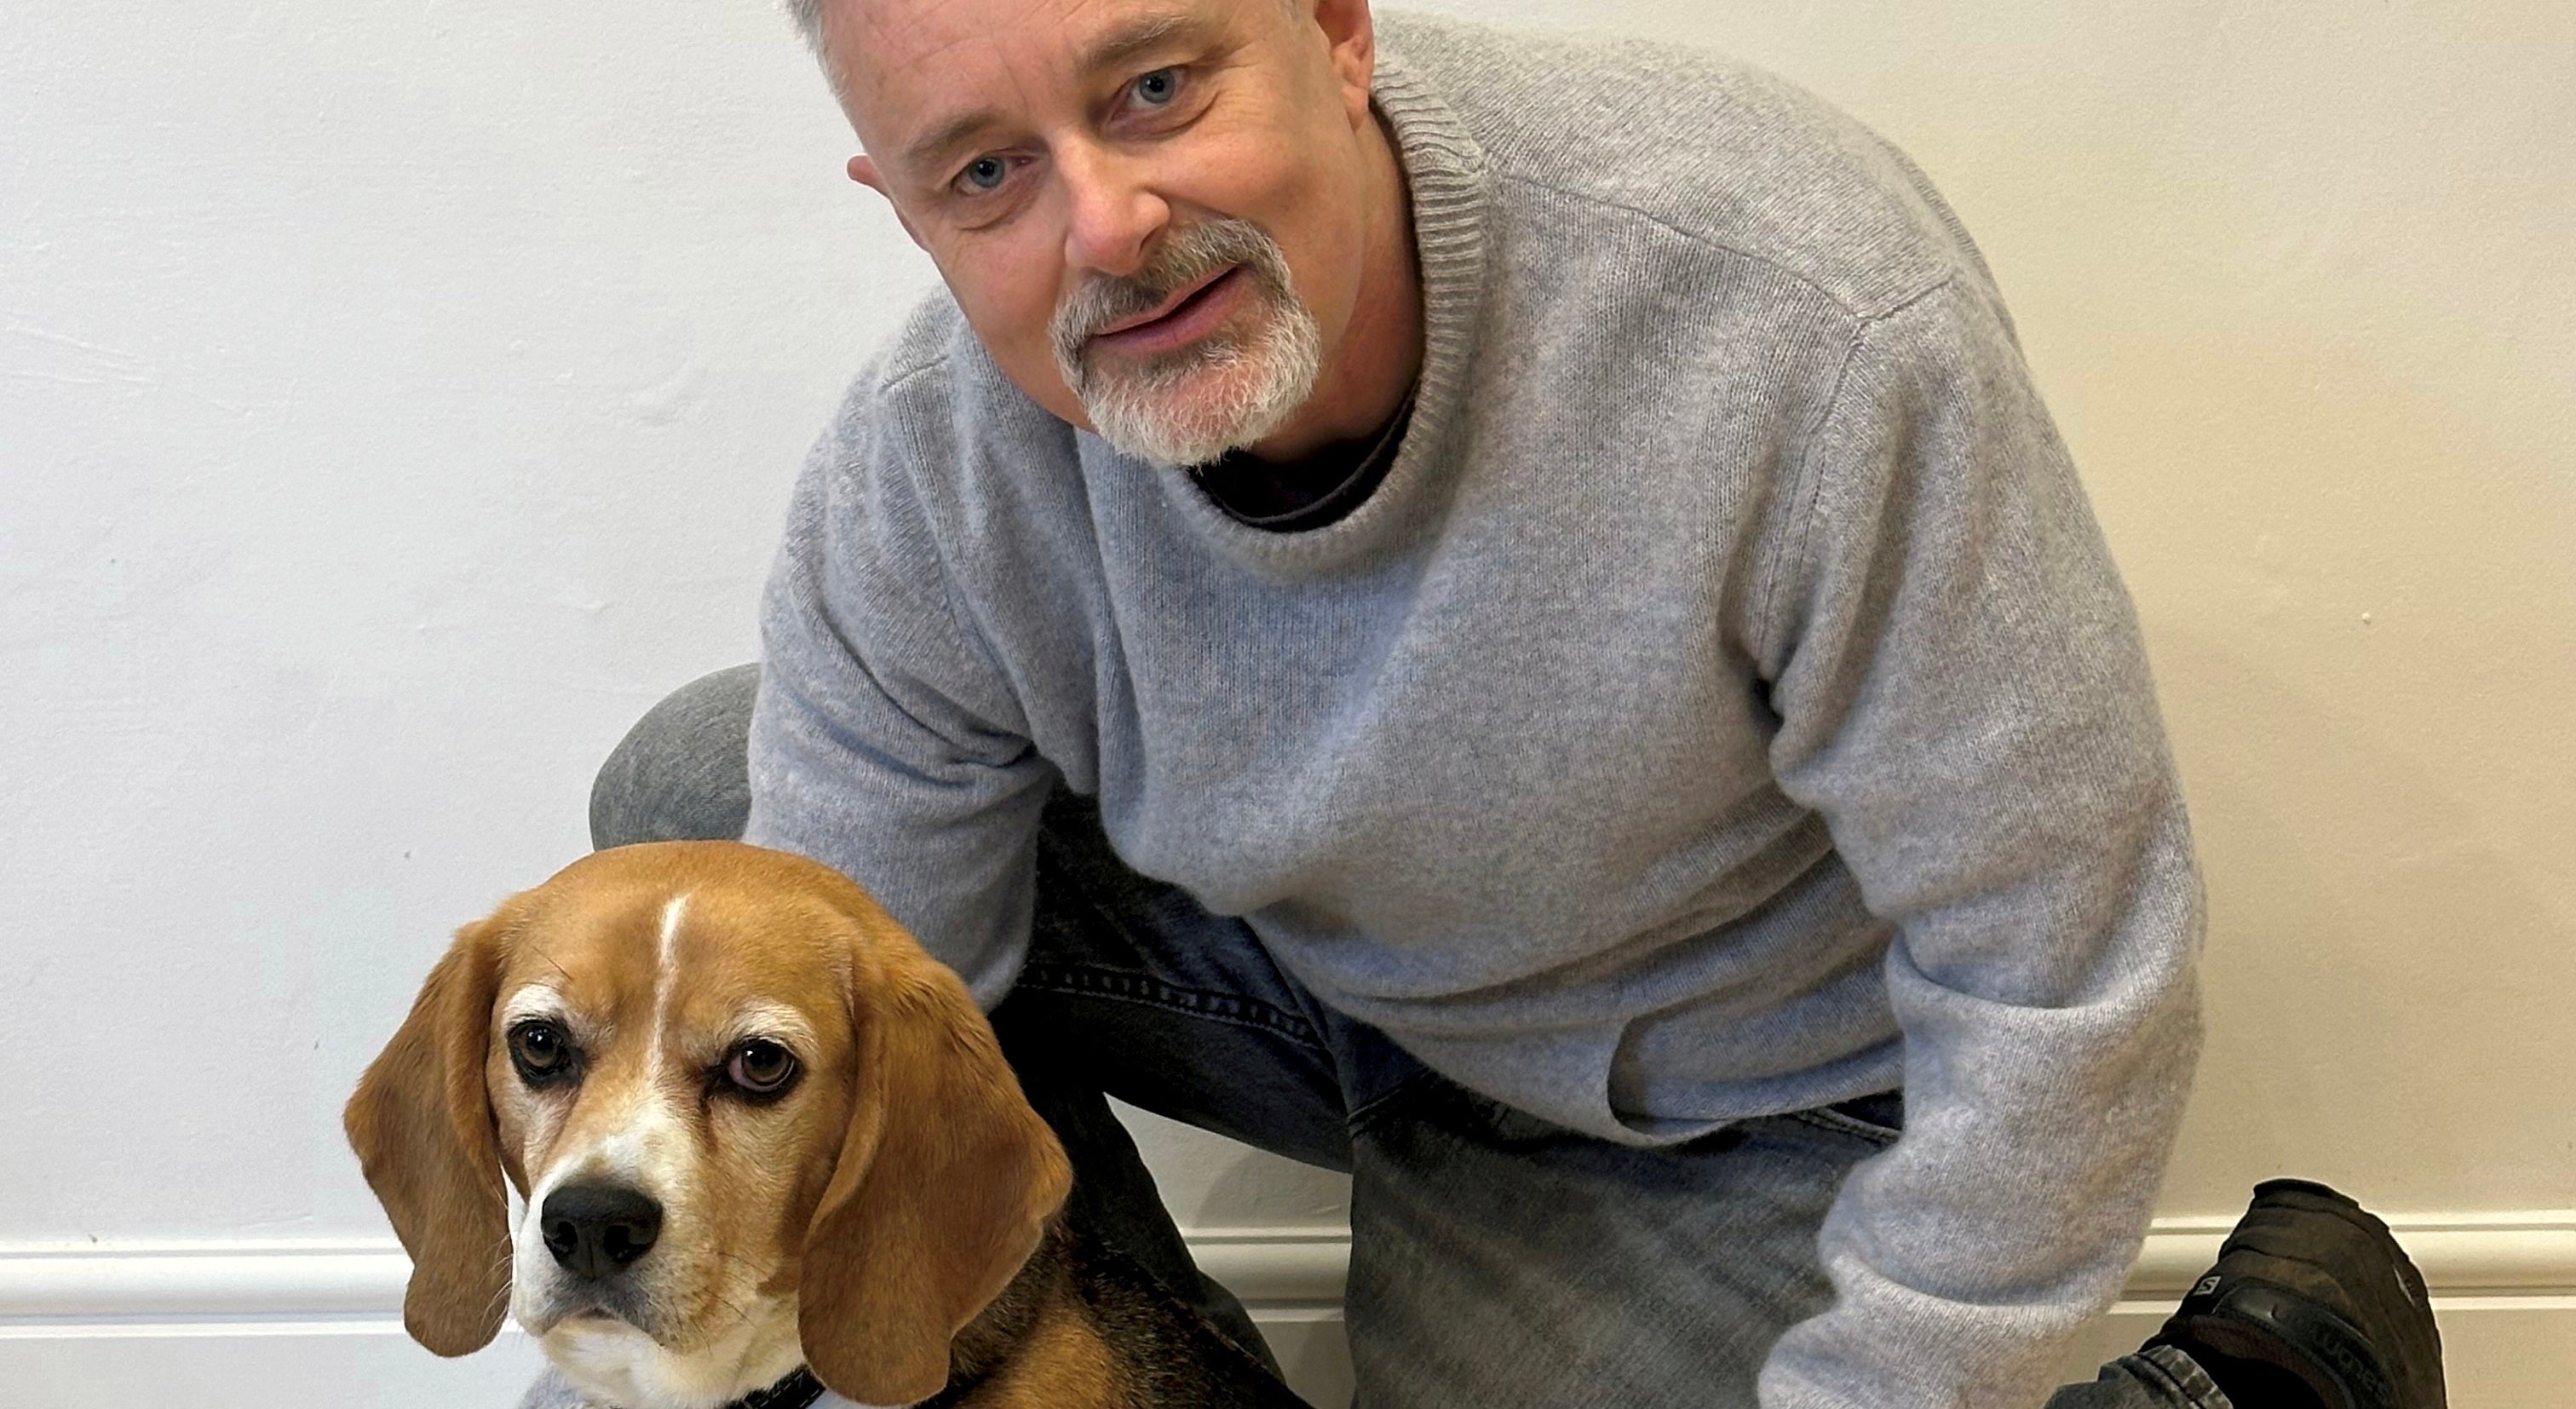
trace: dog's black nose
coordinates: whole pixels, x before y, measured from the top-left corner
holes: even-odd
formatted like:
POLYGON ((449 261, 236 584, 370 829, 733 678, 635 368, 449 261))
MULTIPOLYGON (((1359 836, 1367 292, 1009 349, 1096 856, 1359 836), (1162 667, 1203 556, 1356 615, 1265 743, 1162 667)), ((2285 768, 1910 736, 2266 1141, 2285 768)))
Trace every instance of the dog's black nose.
POLYGON ((613 1185, 579 1185, 561 1187, 548 1194, 540 1213, 540 1230, 545 1244, 560 1265, 580 1278, 597 1279, 630 1264, 654 1246, 663 1214, 657 1202, 632 1189, 613 1185))

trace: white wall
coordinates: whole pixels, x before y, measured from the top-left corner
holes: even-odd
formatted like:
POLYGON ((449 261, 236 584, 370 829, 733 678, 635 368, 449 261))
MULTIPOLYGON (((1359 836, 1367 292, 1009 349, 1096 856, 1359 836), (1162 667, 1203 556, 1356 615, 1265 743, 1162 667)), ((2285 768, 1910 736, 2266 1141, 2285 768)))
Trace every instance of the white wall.
MULTIPOLYGON (((839 175, 850 142, 783 24, 753 0, 601 11, 478 0, 297 0, 146 7, 11 0, 0 26, 0 860, 0 1377, 44 1405, 104 1403, 102 1385, 236 1363, 390 1406, 507 1384, 512 1351, 407 1381, 419 1358, 383 1335, 382 1224, 338 1138, 336 1108, 453 925, 580 851, 589 770, 662 689, 753 653, 752 607, 794 465, 847 376, 932 274, 871 197, 839 175), (209 1321, 222 1311, 282 1333, 260 1342, 209 1321)), ((1687 38, 1760 60, 1849 106, 1915 152, 1980 235, 2140 603, 2211 876, 2212 1046, 2140 1294, 2156 1295, 2262 1175, 2291 1169, 2349 1184, 2427 1247, 2476 1405, 2557 1405, 2576 1376, 2576 866, 2576 323, 2576 13, 2559 0, 2226 2, 1449 0, 1497 21, 1687 38)), ((1183 1218, 1268 1302, 1328 1298, 1335 1185, 1147 1126, 1183 1218)), ((1303 1371, 1329 1390, 1329 1345, 1303 1371)))

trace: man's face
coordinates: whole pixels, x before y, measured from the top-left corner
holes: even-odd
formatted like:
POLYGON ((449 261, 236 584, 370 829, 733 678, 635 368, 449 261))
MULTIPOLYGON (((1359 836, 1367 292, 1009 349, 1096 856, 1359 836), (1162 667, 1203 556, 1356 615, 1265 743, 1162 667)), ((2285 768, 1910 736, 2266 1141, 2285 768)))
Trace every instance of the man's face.
POLYGON ((825 11, 824 43, 866 154, 851 161, 851 175, 883 192, 936 264, 987 351, 1020 388, 1057 415, 1150 459, 1189 464, 1294 423, 1350 327, 1368 245, 1363 131, 1373 137, 1366 92, 1373 55, 1364 0, 839 0, 825 11))

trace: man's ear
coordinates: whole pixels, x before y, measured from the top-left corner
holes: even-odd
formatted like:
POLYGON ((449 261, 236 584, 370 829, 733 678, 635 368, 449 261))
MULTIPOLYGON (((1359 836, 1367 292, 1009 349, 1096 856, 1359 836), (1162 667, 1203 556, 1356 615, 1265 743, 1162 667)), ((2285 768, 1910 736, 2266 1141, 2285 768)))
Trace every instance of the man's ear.
POLYGON ((868 155, 863 152, 850 158, 846 166, 850 179, 877 192, 886 199, 906 233, 918 247, 926 248, 919 232, 902 210, 894 201, 882 174, 868 155))
POLYGON ((511 1249, 494 1122, 485 1080, 485 1062, 504 939, 516 918, 511 905, 493 917, 464 927, 428 977, 403 1025, 366 1071, 344 1111, 344 1128, 372 1191, 377 1195, 414 1265, 405 1298, 405 1327, 421 1345, 442 1356, 464 1355, 492 1341, 507 1309, 511 1249))
POLYGON ((853 978, 859 1079, 839 1161, 808 1228, 799 1284, 800 1339, 815 1376, 836 1394, 866 1404, 912 1404, 937 1394, 948 1382, 951 1339, 1017 1276, 1070 1189, 1069 1162, 1052 1131, 1030 1106, 963 983, 879 912, 859 915, 853 978))
POLYGON ((1367 0, 1315 0, 1314 23, 1322 30, 1347 113, 1355 126, 1371 121, 1370 96, 1376 58, 1372 14, 1367 0))

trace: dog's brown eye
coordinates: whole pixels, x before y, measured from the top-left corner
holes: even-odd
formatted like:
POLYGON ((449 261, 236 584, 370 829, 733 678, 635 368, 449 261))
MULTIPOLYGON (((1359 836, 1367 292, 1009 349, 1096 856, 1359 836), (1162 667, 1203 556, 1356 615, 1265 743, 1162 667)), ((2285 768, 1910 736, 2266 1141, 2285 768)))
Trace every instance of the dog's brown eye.
POLYGON ((738 1088, 755 1096, 779 1093, 796 1075, 797 1063, 792 1053, 780 1043, 754 1037, 740 1043, 730 1052, 725 1065, 726 1076, 738 1088))
POLYGON ((570 1042, 560 1027, 550 1021, 530 1020, 515 1025, 509 1032, 509 1048, 513 1063, 524 1080, 536 1085, 569 1074, 573 1065, 573 1054, 570 1042))

